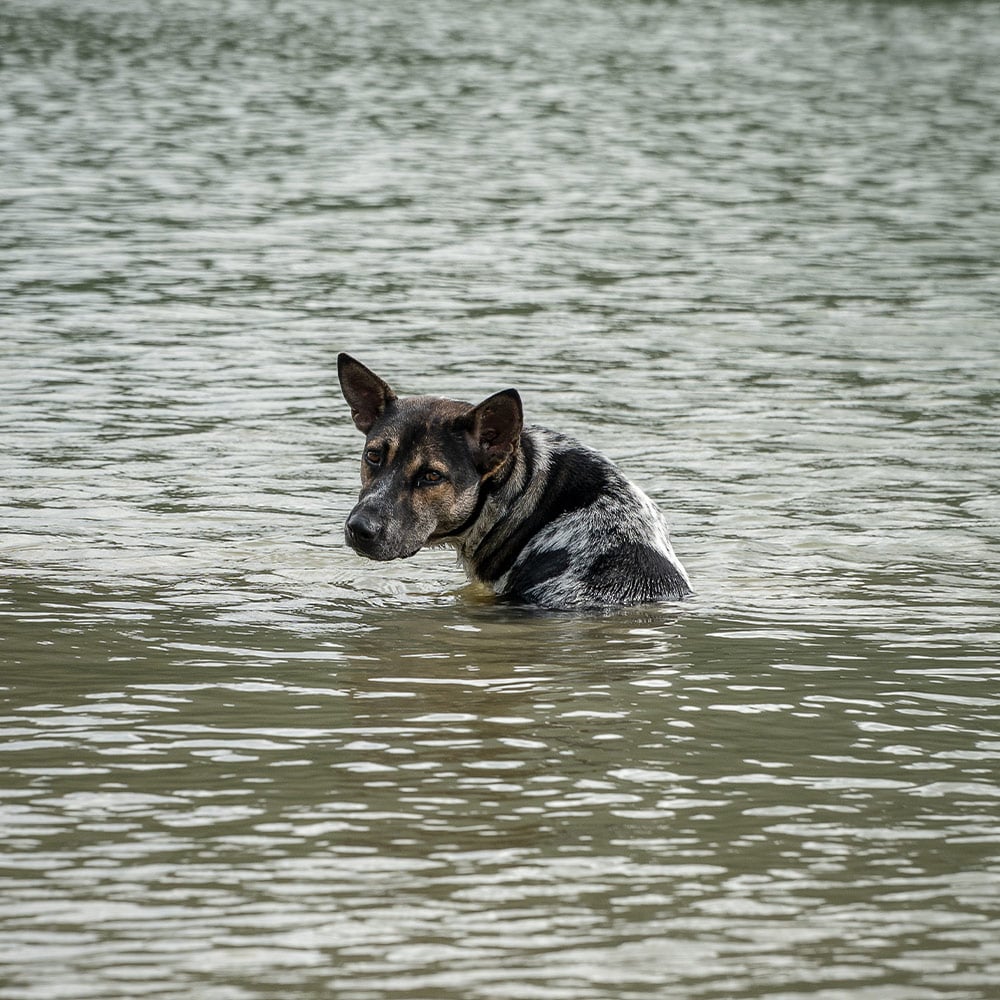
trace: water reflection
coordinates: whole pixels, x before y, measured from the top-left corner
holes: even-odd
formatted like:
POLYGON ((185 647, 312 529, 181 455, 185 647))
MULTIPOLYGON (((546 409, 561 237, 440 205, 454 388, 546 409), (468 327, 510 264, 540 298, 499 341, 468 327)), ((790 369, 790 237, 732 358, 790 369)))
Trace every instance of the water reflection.
MULTIPOLYGON (((545 982, 554 996, 603 996, 613 976, 633 995, 656 995, 665 980, 712 996, 721 976, 744 992, 779 983, 814 981, 832 990, 908 981, 917 973, 944 988, 946 970, 964 969, 973 989, 986 983, 982 956, 995 953, 996 776, 998 703, 972 659, 943 673, 943 659, 878 647, 842 629, 763 636, 752 621, 708 621, 696 614, 555 620, 545 629, 534 619, 467 609, 392 609, 350 639, 338 631, 309 638, 273 630, 218 631, 208 646, 201 625, 182 630, 170 615, 123 616, 118 649, 88 651, 79 638, 90 616, 49 594, 48 668, 35 684, 19 671, 4 716, 6 776, 2 811, 10 881, 0 913, 19 958, 49 956, 38 986, 56 990, 68 969, 118 996, 169 973, 171 989, 278 989, 293 967, 301 988, 374 996, 400 990, 502 996, 545 982)), ((12 636, 35 639, 39 631, 15 622, 12 636)))

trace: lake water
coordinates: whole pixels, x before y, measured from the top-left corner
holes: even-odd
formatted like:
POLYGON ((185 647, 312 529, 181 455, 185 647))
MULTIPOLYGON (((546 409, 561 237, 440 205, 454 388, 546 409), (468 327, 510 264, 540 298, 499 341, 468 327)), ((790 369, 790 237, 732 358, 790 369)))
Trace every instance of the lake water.
POLYGON ((1000 995, 1000 279, 1000 8, 991 2, 427 2, 5 0, 0 22, 0 999, 353 1000, 986 1000, 1000 995), (573 433, 610 455, 665 508, 697 594, 689 603, 604 615, 533 615, 489 603, 442 550, 394 564, 367 564, 344 547, 341 525, 356 496, 361 443, 335 382, 337 351, 351 351, 402 391, 472 399, 516 385, 531 420, 573 433))

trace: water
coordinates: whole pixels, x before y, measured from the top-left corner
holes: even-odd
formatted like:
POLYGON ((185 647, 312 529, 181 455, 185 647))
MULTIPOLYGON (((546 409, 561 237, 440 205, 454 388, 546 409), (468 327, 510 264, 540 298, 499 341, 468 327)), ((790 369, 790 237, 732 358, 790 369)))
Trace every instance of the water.
POLYGON ((0 423, 0 666, 0 998, 260 998, 630 1000, 634 998, 984 1000, 1000 991, 1000 697, 997 686, 1000 441, 1000 15, 993 3, 576 3, 64 2, 7 1, 0 12, 0 423), (335 384, 337 351, 351 351, 402 390, 473 399, 517 385, 532 420, 574 433, 613 456, 667 511, 698 596, 684 605, 591 616, 534 616, 492 605, 440 550, 387 566, 364 563, 342 545, 342 522, 356 495, 360 443, 335 384))

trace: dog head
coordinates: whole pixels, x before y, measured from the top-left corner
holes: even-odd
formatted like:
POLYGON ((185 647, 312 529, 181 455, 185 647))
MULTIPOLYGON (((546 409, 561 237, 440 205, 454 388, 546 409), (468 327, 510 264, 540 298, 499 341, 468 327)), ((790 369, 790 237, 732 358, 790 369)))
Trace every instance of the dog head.
POLYGON ((513 388, 497 393, 477 405, 436 397, 398 397, 385 381, 346 353, 338 356, 339 381, 356 426, 366 435, 361 467, 362 486, 358 502, 346 520, 345 540, 359 554, 378 561, 409 557, 426 545, 460 535, 475 519, 484 485, 507 470, 519 446, 523 417, 520 397, 513 388))

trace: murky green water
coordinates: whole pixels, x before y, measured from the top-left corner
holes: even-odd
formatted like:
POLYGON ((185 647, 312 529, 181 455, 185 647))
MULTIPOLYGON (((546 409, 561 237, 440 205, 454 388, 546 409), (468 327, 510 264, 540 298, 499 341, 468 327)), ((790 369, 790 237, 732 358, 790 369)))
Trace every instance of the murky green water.
POLYGON ((1 1000, 121 998, 428 1000, 797 1000, 989 1000, 1000 990, 1000 609, 996 568, 1000 560, 1000 10, 990 2, 505 3, 133 2, 7 0, 0 9, 0 987, 1 1000), (686 605, 603 616, 531 616, 485 603, 443 551, 388 566, 361 562, 342 543, 361 447, 335 384, 336 351, 349 350, 404 390, 476 398, 514 384, 533 420, 575 433, 610 454, 667 509, 698 596, 686 605))

